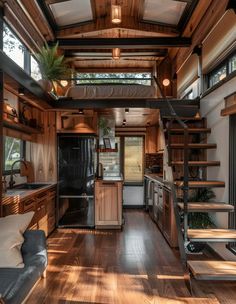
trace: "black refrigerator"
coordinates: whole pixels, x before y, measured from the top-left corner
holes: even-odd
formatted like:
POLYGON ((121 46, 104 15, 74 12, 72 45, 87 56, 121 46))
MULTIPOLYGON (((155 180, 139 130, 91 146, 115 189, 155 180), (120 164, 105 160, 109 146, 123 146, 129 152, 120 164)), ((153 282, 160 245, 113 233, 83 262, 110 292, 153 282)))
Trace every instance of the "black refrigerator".
POLYGON ((88 136, 62 135, 58 135, 58 191, 57 214, 57 222, 59 227, 94 227, 94 190, 95 168, 95 137, 88 136))

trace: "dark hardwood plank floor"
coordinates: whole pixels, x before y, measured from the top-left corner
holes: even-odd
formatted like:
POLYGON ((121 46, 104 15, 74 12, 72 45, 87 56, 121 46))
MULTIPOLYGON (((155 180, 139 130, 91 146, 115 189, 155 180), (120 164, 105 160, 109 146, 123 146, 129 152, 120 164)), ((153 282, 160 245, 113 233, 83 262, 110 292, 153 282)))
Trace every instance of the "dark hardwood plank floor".
POLYGON ((126 221, 123 231, 100 231, 76 229, 61 229, 54 232, 48 239, 49 264, 46 278, 40 280, 28 299, 27 304, 55 303, 86 304, 90 303, 97 304, 164 304, 176 304, 180 303, 187 304, 227 304, 236 304, 236 283, 208 282, 193 282, 194 295, 192 298, 184 284, 182 271, 178 257, 178 253, 170 249, 162 235, 146 213, 142 211, 129 211, 124 212, 126 221))

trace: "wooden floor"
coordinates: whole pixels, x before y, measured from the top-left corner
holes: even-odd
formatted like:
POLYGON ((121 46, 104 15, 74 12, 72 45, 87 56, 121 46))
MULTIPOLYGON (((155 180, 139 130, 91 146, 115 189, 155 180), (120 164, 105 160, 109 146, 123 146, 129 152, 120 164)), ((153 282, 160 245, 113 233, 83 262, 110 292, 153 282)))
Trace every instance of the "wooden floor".
POLYGON ((123 231, 101 231, 74 229, 67 230, 63 229, 54 232, 48 240, 49 264, 47 274, 47 278, 40 281, 28 299, 27 304, 56 303, 69 303, 74 304, 78 303, 111 304, 115 303, 120 304, 161 304, 166 303, 175 304, 179 303, 188 304, 193 303, 212 304, 223 303, 236 304, 236 283, 208 282, 193 282, 194 296, 190 296, 184 284, 182 272, 177 253, 170 249, 162 235, 146 213, 142 211, 125 211, 125 218, 126 222, 123 231))

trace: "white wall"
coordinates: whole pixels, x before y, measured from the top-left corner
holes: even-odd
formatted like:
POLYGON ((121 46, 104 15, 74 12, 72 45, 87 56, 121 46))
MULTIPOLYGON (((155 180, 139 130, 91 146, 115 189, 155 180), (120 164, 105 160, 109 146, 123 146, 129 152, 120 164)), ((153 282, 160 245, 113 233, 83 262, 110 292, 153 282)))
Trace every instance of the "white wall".
POLYGON ((123 191, 123 205, 144 205, 144 187, 142 186, 124 186, 123 191))
MULTIPOLYGON (((236 77, 224 84, 202 99, 200 108, 202 117, 207 117, 207 124, 211 129, 211 133, 208 137, 208 142, 217 144, 217 150, 208 150, 208 160, 219 160, 221 163, 220 167, 209 167, 207 171, 207 175, 209 180, 214 180, 225 181, 226 187, 224 188, 217 188, 213 189, 216 195, 216 201, 221 202, 228 202, 229 184, 229 162, 228 158, 229 152, 229 117, 222 117, 220 114, 221 110, 225 107, 224 98, 235 91, 236 83, 236 77)), ((227 227, 228 222, 226 214, 218 213, 214 215, 216 223, 220 227, 227 227)))

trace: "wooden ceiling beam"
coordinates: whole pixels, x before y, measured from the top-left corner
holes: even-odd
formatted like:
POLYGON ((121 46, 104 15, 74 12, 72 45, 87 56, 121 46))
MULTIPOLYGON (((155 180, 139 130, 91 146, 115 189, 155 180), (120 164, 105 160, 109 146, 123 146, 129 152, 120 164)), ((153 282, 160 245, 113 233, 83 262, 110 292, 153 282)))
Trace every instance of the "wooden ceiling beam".
POLYGON ((139 49, 145 48, 168 47, 191 47, 191 38, 183 37, 153 37, 151 38, 147 37, 145 38, 88 38, 66 39, 58 39, 59 44, 60 48, 65 49, 85 49, 83 48, 90 49, 108 49, 116 47, 123 49, 128 49, 132 48, 139 49))
POLYGON ((157 24, 153 24, 145 22, 141 22, 134 18, 130 16, 124 16, 120 25, 115 25, 111 23, 110 16, 107 16, 103 18, 97 18, 94 22, 90 22, 84 23, 80 25, 72 26, 58 30, 56 33, 56 38, 72 38, 82 34, 84 35, 89 34, 91 35, 94 32, 110 29, 116 28, 121 30, 123 29, 134 30, 152 33, 160 33, 160 35, 171 36, 176 36, 180 33, 176 29, 170 26, 161 25, 157 24))

